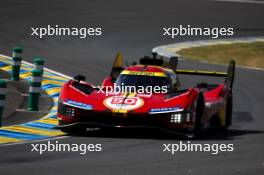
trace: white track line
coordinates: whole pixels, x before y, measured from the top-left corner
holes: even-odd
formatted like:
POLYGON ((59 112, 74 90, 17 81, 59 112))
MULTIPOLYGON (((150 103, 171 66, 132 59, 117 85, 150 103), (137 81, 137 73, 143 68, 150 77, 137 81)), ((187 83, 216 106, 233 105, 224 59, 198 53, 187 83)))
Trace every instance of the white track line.
POLYGON ((250 0, 211 0, 214 1, 228 2, 243 3, 249 3, 260 4, 264 4, 264 1, 250 0))

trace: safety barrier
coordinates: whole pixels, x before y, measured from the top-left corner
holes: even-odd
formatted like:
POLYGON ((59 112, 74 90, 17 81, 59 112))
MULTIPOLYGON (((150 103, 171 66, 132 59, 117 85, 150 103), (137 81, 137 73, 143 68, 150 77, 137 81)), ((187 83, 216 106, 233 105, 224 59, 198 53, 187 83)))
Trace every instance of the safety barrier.
MULTIPOLYGON (((58 124, 57 111, 58 99, 61 87, 71 77, 64 76, 61 74, 48 69, 44 68, 44 60, 41 58, 36 58, 33 64, 23 61, 22 62, 22 57, 23 49, 19 50, 17 46, 15 50, 14 48, 12 57, 5 56, 0 54, 0 69, 7 72, 11 74, 11 80, 18 81, 21 77, 21 79, 29 81, 30 85, 29 91, 28 110, 31 111, 35 111, 39 110, 36 102, 41 96, 39 92, 44 91, 52 99, 53 103, 52 107, 48 114, 37 120, 18 125, 5 126, 0 128, 0 143, 5 143, 20 142, 38 139, 44 139, 50 137, 62 135, 65 133, 55 129, 58 124), (18 63, 14 63, 14 57, 17 58, 17 57, 21 58, 20 67, 14 67, 15 64, 19 65, 18 63), (37 93, 38 95, 34 94, 37 93)), ((1 80, 0 83, 0 100, 2 91, 1 88, 1 80)))

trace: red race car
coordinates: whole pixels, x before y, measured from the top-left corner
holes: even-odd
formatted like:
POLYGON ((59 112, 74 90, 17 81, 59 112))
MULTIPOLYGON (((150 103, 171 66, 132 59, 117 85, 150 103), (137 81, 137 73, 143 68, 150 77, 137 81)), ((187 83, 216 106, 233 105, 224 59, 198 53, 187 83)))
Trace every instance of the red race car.
POLYGON ((189 137, 193 137, 205 129, 210 128, 221 128, 226 129, 232 124, 232 87, 234 79, 235 67, 235 62, 231 60, 228 68, 227 73, 206 71, 190 70, 181 70, 177 69, 178 57, 171 57, 170 59, 158 58, 157 54, 153 52, 153 57, 145 57, 140 59, 140 64, 133 63, 131 66, 124 67, 122 57, 119 53, 115 60, 110 76, 106 77, 101 86, 96 87, 86 82, 84 76, 78 75, 63 85, 59 99, 58 109, 59 127, 63 132, 72 133, 82 131, 88 128, 108 128, 151 127, 183 134, 189 137), (199 77, 200 76, 208 76, 223 77, 224 81, 219 84, 199 83, 194 87, 183 89, 180 85, 179 78, 182 74, 199 77))

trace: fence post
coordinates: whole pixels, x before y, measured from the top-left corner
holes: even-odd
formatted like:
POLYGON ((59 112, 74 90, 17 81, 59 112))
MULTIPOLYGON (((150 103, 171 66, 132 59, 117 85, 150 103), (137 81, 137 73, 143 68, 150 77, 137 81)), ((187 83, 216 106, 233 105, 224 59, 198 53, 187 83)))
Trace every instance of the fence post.
POLYGON ((28 107, 28 111, 38 111, 39 109, 39 100, 41 92, 41 86, 42 76, 42 72, 39 70, 33 69, 32 72, 32 78, 30 84, 29 92, 28 107))
POLYGON ((35 65, 35 69, 41 71, 42 75, 43 74, 44 66, 44 60, 41 58, 35 58, 34 63, 35 65))
POLYGON ((11 80, 18 81, 20 80, 20 70, 22 58, 23 49, 20 47, 14 47, 12 53, 13 62, 12 69, 12 73, 11 80))

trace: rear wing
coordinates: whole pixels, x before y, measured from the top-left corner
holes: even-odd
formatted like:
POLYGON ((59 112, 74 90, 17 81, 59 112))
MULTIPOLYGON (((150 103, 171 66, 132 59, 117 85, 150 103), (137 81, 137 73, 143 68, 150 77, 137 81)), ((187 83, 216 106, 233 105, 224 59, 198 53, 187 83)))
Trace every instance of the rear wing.
POLYGON ((230 87, 232 90, 235 74, 235 66, 236 64, 234 60, 231 60, 229 63, 228 67, 227 72, 219 72, 213 71, 195 70, 183 70, 177 69, 178 61, 178 57, 171 57, 169 63, 169 68, 171 68, 177 74, 191 75, 204 76, 222 77, 225 77, 225 82, 229 88, 230 87))
POLYGON ((178 74, 194 75, 207 76, 211 76, 222 77, 226 77, 227 75, 227 73, 223 72, 208 71, 196 70, 181 70, 177 69, 179 70, 174 71, 178 74))

